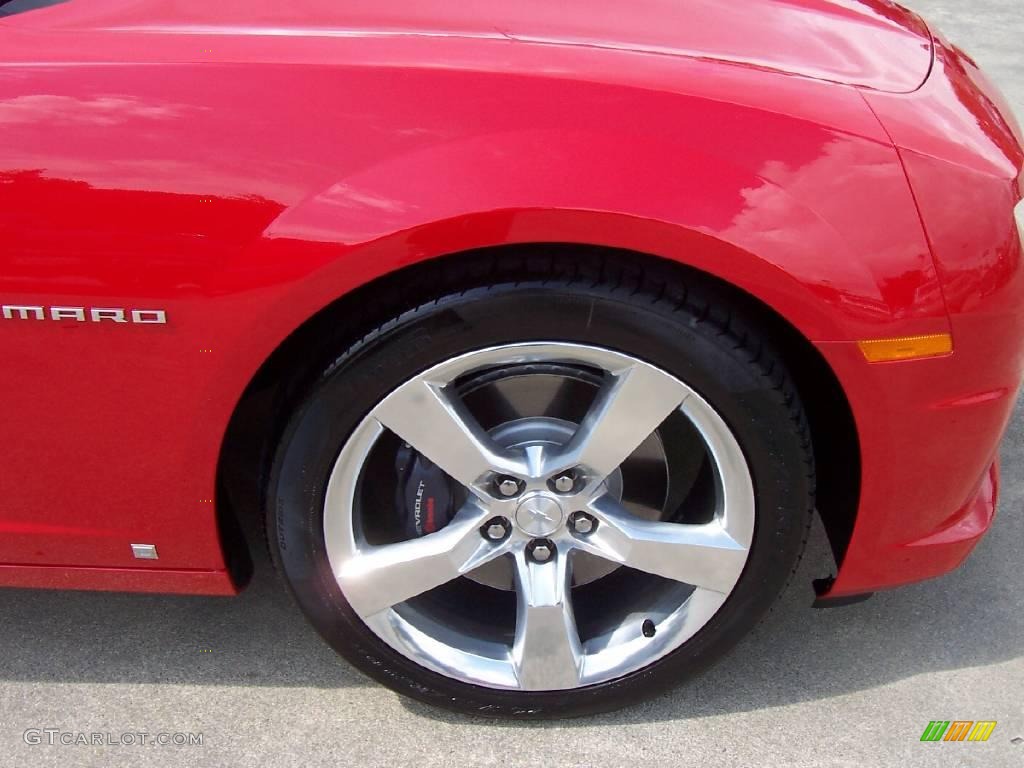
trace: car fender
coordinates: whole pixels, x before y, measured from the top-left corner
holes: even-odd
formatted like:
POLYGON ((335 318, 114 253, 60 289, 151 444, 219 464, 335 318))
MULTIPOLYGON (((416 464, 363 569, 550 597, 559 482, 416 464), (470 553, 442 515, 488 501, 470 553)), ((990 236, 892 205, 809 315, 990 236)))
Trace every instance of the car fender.
POLYGON ((539 130, 478 136, 400 156, 345 177, 279 214, 242 258, 263 275, 278 271, 283 287, 264 314, 275 320, 269 342, 279 341, 309 316, 356 288, 411 264, 469 249, 523 243, 554 242, 622 248, 674 260, 716 276, 752 294, 784 317, 813 342, 946 330, 946 314, 931 259, 901 169, 891 147, 831 132, 817 157, 802 166, 745 167, 707 148, 627 146, 623 136, 587 131, 559 133, 539 130), (852 228, 865 217, 890 233, 906 232, 881 253, 861 250, 865 236, 852 228), (896 286, 889 276, 895 271, 905 276, 896 286), (886 227, 903 218, 903 229, 886 227))

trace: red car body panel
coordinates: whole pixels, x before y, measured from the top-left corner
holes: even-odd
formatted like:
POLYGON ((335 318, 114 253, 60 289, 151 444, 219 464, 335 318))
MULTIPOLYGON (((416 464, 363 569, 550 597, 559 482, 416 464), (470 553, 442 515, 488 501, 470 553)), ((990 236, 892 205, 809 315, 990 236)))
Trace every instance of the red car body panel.
POLYGON ((165 310, 166 325, 0 318, 0 352, 7 364, 0 380, 0 583, 10 585, 222 593, 233 592, 215 517, 217 464, 230 417, 257 370, 297 327, 348 292, 410 264, 478 247, 558 241, 624 248, 686 263, 736 285, 772 308, 821 350, 848 396, 859 436, 862 476, 856 527, 830 595, 850 595, 936 575, 958 565, 988 526, 996 503, 994 456, 1020 380, 1024 289, 1013 204, 1019 199, 1020 137, 1004 107, 958 52, 932 36, 915 17, 884 1, 758 0, 739 13, 728 3, 563 4, 419 3, 173 3, 156 0, 74 0, 0 23, 0 235, 0 305, 165 310), (869 365, 857 340, 949 332, 955 336, 955 354, 929 360, 869 365), (954 120, 961 135, 943 139, 920 128, 911 117, 930 111, 954 120), (156 543, 160 560, 133 560, 129 544, 156 543))
MULTIPOLYGON (((459 3, 411 2, 383 4, 369 0, 352 0, 343 4, 327 0, 303 0, 293 3, 255 3, 245 0, 182 4, 165 0, 106 0, 98 4, 82 4, 45 16, 39 13, 18 23, 30 28, 37 19, 50 29, 69 31, 113 31, 180 36, 301 36, 402 38, 412 36, 586 47, 715 60, 896 92, 913 91, 925 78, 932 63, 928 30, 917 17, 883 0, 845 2, 834 0, 773 0, 743 5, 712 0, 635 0, 626 13, 621 5, 607 0, 553 4, 538 0, 498 5, 491 0, 465 0, 459 3)), ((237 49, 232 45, 216 45, 206 51, 222 61, 237 49)), ((315 63, 322 61, 308 50, 289 53, 315 63)), ((244 54, 239 60, 248 63, 253 57, 244 54)))

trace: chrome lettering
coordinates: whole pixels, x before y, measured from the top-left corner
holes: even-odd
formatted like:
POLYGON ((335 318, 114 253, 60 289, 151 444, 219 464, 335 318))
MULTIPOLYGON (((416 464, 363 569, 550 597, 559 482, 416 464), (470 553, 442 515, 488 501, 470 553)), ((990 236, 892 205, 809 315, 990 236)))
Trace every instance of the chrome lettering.
POLYGON ((44 312, 42 307, 38 306, 6 305, 2 305, 2 314, 5 319, 13 319, 14 313, 18 313, 20 319, 29 319, 29 313, 34 314, 36 320, 44 320, 44 312))
POLYGON ((167 323, 167 311, 162 309, 137 309, 129 310, 122 308, 108 307, 38 306, 34 305, 0 304, 0 316, 5 320, 41 320, 86 322, 99 323, 107 321, 120 324, 130 324, 146 325, 167 323))
POLYGON ((50 307, 50 316, 52 320, 74 320, 84 322, 86 318, 84 308, 80 307, 50 307))
POLYGON ((142 324, 166 324, 166 314, 164 310, 132 310, 131 315, 133 323, 142 324))
POLYGON ((93 322, 99 322, 103 320, 111 320, 118 323, 124 323, 128 321, 125 318, 125 312, 123 309, 95 308, 90 309, 90 317, 93 322))

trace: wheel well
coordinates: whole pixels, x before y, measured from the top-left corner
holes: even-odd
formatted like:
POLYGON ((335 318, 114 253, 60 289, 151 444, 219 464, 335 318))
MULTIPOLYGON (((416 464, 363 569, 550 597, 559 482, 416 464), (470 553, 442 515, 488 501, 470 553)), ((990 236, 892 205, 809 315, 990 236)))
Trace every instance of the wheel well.
POLYGON ((679 263, 644 254, 600 247, 541 243, 479 249, 422 262, 374 280, 333 302, 293 332, 264 363, 242 395, 229 422, 218 464, 217 499, 218 524, 227 562, 237 585, 245 585, 252 571, 252 547, 266 547, 264 524, 265 494, 274 453, 290 413, 320 373, 349 346, 385 320, 444 291, 467 289, 488 281, 588 276, 640 285, 656 276, 661 282, 685 291, 688 284, 701 283, 704 293, 720 297, 729 307, 746 315, 778 351, 795 383, 809 420, 817 475, 816 503, 837 563, 841 563, 852 533, 860 492, 860 449, 852 412, 838 379, 818 350, 782 316, 753 296, 713 276, 679 263))

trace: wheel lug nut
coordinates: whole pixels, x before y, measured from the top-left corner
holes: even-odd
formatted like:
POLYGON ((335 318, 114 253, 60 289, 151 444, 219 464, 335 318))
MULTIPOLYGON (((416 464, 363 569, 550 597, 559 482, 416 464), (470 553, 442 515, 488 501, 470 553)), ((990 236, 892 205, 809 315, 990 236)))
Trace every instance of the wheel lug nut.
POLYGON ((554 490, 560 493, 569 493, 574 489, 576 482, 574 475, 570 472, 567 472, 555 477, 551 482, 554 490))
POLYGON ((541 563, 549 561, 555 553, 555 548, 553 543, 545 539, 538 539, 530 543, 527 548, 527 554, 534 562, 541 563))
POLYGON ((509 534, 511 527, 509 521, 504 518, 496 517, 484 524, 481 528, 481 533, 485 538, 496 542, 505 539, 509 534))
POLYGON ((497 482, 497 489, 502 496, 508 497, 512 497, 518 494, 520 489, 519 482, 513 478, 509 477, 502 477, 497 482))
POLYGON ((575 533, 583 535, 591 533, 597 526, 597 522, 594 517, 584 512, 576 512, 570 518, 570 525, 575 533))

